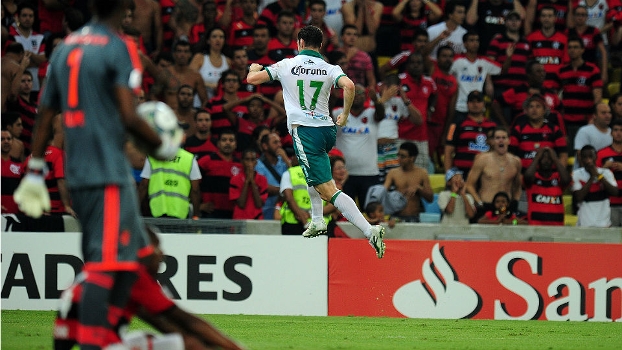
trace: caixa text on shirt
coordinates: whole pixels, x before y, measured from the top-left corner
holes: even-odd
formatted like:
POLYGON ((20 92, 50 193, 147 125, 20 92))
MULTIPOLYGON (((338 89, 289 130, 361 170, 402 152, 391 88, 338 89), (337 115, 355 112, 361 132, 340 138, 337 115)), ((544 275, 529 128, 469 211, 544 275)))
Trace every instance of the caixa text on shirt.
POLYGON ((291 74, 296 76, 303 75, 328 75, 328 74, 327 70, 323 69, 315 68, 305 68, 301 66, 293 66, 291 70, 291 74))
MULTIPOLYGON (((178 273, 180 264, 175 257, 167 255, 157 278, 162 287, 166 289, 170 297, 178 300, 183 298, 177 289, 185 290, 186 294, 183 299, 192 300, 218 300, 218 295, 222 294, 222 299, 228 301, 242 301, 247 299, 252 295, 253 284, 250 278, 235 267, 241 265, 252 266, 252 258, 248 256, 231 256, 219 263, 216 256, 206 256, 188 255, 185 262, 186 268, 186 286, 175 286, 171 279, 178 273), (232 281, 237 287, 232 287, 232 291, 221 288, 206 288, 206 282, 214 286, 225 285, 230 286, 232 281), (226 277, 221 281, 215 280, 213 276, 222 276, 226 277), (222 274, 218 273, 217 269, 222 269, 222 274)), ((41 299, 39 284, 43 283, 44 299, 59 299, 62 291, 58 285, 59 270, 66 271, 68 267, 74 270, 74 277, 78 275, 82 268, 83 264, 82 260, 76 256, 63 254, 45 254, 45 272, 43 281, 36 279, 32 263, 28 254, 22 253, 17 253, 12 255, 2 288, 1 298, 6 299, 10 297, 11 291, 15 288, 20 289, 24 288, 29 299, 41 299)))

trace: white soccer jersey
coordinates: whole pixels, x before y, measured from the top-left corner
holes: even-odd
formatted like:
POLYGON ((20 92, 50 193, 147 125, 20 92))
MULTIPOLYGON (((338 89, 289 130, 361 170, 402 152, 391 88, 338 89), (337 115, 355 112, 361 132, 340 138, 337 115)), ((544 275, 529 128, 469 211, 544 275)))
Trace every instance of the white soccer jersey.
POLYGON ((469 93, 476 90, 482 92, 487 75, 497 75, 501 73, 501 66, 485 57, 481 56, 477 57, 473 62, 464 56, 455 59, 450 70, 450 74, 454 75, 458 83, 458 96, 456 104, 456 110, 460 112, 468 112, 467 103, 467 98, 469 93))
MULTIPOLYGON (((375 120, 375 108, 370 107, 363 110, 361 114, 357 116, 350 114, 348 118, 345 126, 338 128, 337 133, 336 148, 343 152, 346 162, 346 167, 350 175, 361 176, 371 176, 378 175, 377 152, 378 124, 375 120)), ((338 108, 333 110, 333 116, 337 116, 343 112, 343 108, 338 108)))
MULTIPOLYGON (((587 198, 577 206, 579 207, 577 214, 578 217, 577 226, 590 227, 607 227, 611 226, 611 216, 610 201, 608 196, 605 194, 601 200, 595 199, 590 199, 589 193, 587 198)), ((580 168, 572 172, 573 185, 572 183, 572 191, 580 191, 592 175, 584 168, 580 168)), ((598 168, 598 173, 604 175, 604 181, 609 182, 612 186, 617 186, 615 178, 612 172, 608 169, 602 168, 598 168)), ((600 186, 601 191, 604 185, 596 183, 591 186, 600 186)), ((597 197, 597 195, 592 195, 592 197, 597 197)))
POLYGON ((266 68, 271 80, 279 80, 282 86, 288 127, 291 133, 292 125, 300 125, 317 127, 335 125, 328 109, 328 103, 331 87, 336 85, 339 78, 345 75, 340 66, 328 64, 317 51, 309 50, 302 50, 297 56, 289 59, 284 59, 266 68))

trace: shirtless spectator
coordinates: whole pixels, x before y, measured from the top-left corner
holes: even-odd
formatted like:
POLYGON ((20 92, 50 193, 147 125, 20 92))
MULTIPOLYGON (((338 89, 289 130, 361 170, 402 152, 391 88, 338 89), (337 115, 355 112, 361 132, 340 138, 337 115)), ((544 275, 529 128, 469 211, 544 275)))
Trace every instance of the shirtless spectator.
POLYGON ((31 53, 24 50, 23 45, 19 43, 10 43, 7 47, 4 55, 1 60, 1 94, 2 104, 1 106, 2 112, 6 112, 6 103, 10 96, 18 96, 21 82, 22 73, 26 70, 30 63, 30 59, 31 53))
POLYGON ((177 109, 177 92, 182 85, 190 85, 196 92, 203 107, 207 101, 207 94, 203 79, 200 74, 189 67, 189 63, 191 58, 190 44, 186 41, 179 40, 173 45, 173 65, 168 68, 172 77, 165 82, 166 85, 164 93, 164 102, 168 104, 172 109, 177 109))
POLYGON ((163 35, 160 7, 158 3, 152 0, 134 0, 135 4, 134 17, 132 24, 139 30, 143 38, 144 44, 150 56, 155 57, 158 53, 162 51, 163 35))
POLYGON ((401 220, 407 222, 419 222, 419 215, 423 210, 421 203, 422 198, 429 202, 433 202, 433 194, 427 170, 415 166, 415 160, 418 154, 417 146, 411 142, 405 142, 400 145, 398 153, 398 158, 400 166, 389 171, 385 180, 384 185, 385 189, 389 190, 392 186, 408 199, 407 206, 395 215, 401 220))
POLYGON ((196 130, 196 127, 194 118, 196 114, 197 110, 193 106, 193 102, 194 90, 191 86, 187 85, 182 85, 179 89, 177 95, 177 107, 174 111, 177 117, 179 125, 184 129, 186 135, 189 136, 194 134, 196 130))
POLYGON ((471 170, 467 179, 467 192, 473 196, 477 205, 477 213, 475 217, 472 221, 477 221, 482 215, 488 211, 494 210, 493 199, 496 193, 501 192, 509 193, 512 204, 510 208, 512 212, 516 211, 521 192, 521 185, 520 181, 521 171, 521 159, 509 153, 508 148, 510 143, 508 131, 500 126, 494 129, 492 137, 492 152, 482 153, 476 156, 471 170))

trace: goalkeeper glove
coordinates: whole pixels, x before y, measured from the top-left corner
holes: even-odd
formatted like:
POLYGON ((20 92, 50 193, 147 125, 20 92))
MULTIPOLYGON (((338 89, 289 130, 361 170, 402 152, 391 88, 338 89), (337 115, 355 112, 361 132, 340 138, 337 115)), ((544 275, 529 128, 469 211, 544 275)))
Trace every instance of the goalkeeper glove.
POLYGON ((14 193, 14 200, 18 205, 20 210, 27 215, 36 218, 40 218, 44 211, 49 211, 51 207, 49 195, 44 179, 48 171, 47 166, 44 160, 40 158, 31 158, 28 162, 28 172, 14 193))

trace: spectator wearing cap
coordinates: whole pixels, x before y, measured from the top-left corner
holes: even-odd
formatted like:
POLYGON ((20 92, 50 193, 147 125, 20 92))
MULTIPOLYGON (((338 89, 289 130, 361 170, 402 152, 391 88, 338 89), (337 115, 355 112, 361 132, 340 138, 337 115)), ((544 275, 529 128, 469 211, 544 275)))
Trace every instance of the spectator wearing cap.
POLYGON ((480 38, 477 32, 469 31, 463 37, 463 42, 466 49, 466 54, 455 59, 450 71, 456 78, 458 82, 458 96, 456 106, 456 116, 459 118, 464 117, 468 111, 467 102, 467 97, 470 92, 475 90, 480 91, 487 91, 488 95, 492 96, 493 90, 492 82, 489 76, 500 74, 502 69, 498 63, 490 60, 487 57, 478 55, 480 43, 480 38))
POLYGON ((447 133, 446 142, 444 153, 444 168, 446 172, 455 166, 465 174, 466 176, 472 166, 476 155, 480 153, 489 151, 490 147, 487 143, 487 134, 497 126, 496 123, 485 118, 484 111, 484 97, 482 91, 471 91, 467 97, 468 115, 462 120, 458 120, 450 125, 447 133))
POLYGON ((520 1, 488 0, 472 0, 466 14, 466 22, 467 28, 477 28, 481 36, 482 44, 480 48, 479 53, 483 55, 487 52, 488 46, 494 36, 505 31, 508 17, 512 14, 516 14, 519 20, 525 17, 525 10, 520 1))
POLYGON ((510 132, 510 151, 521 159, 522 167, 523 172, 531 165, 539 148, 550 148, 554 150, 562 163, 567 165, 568 153, 565 137, 559 126, 554 123, 548 123, 546 116, 548 109, 546 102, 543 96, 539 94, 534 94, 525 101, 525 109, 527 117, 519 122, 514 124, 510 132))
POLYGON ((439 194, 438 201, 439 207, 443 213, 442 224, 458 224, 456 225, 468 224, 470 219, 474 216, 476 211, 473 196, 467 193, 462 171, 453 166, 445 175, 446 185, 446 189, 439 194))
MULTIPOLYGON (((493 36, 486 52, 486 56, 492 61, 495 61, 502 66, 502 74, 491 77, 494 87, 494 100, 499 99, 504 92, 512 88, 517 88, 524 84, 524 78, 526 74, 526 64, 531 54, 529 44, 523 35, 521 35, 521 15, 516 11, 511 11, 505 17, 505 25, 503 31, 493 36)), ((512 121, 512 116, 510 107, 503 110, 503 119, 500 118, 500 123, 506 126, 510 125, 512 121)))

